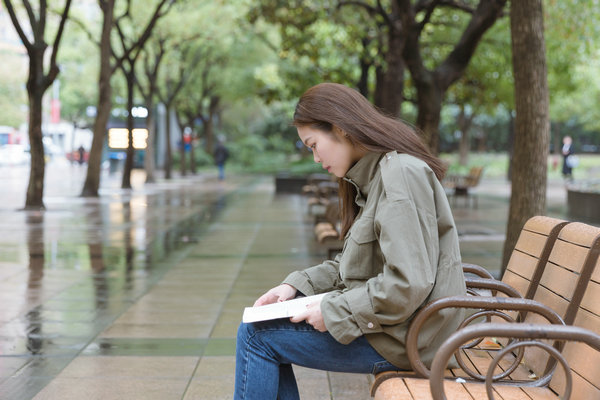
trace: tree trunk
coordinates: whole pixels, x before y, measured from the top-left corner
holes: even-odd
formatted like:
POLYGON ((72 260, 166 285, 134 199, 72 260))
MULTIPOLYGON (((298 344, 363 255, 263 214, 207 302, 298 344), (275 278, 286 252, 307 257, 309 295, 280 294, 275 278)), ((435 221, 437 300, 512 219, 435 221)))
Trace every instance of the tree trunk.
POLYGON ((194 145, 196 138, 195 130, 193 128, 191 132, 190 149, 190 156, 189 154, 190 162, 190 173, 192 174, 196 174, 197 170, 196 162, 195 157, 194 145))
POLYGON ((205 124, 205 130, 204 130, 206 146, 206 150, 209 154, 213 154, 214 148, 214 120, 216 115, 218 115, 219 109, 220 97, 216 96, 211 96, 210 101, 208 112, 208 118, 202 120, 205 124))
POLYGON ((441 118, 441 113, 442 103, 444 92, 433 83, 428 84, 422 82, 417 84, 417 102, 418 106, 417 123, 417 127, 420 128, 422 137, 424 142, 434 154, 438 154, 439 138, 439 126, 441 118))
POLYGON ((165 179, 171 179, 172 171, 172 160, 171 137, 171 108, 170 104, 165 104, 166 112, 166 124, 165 135, 166 139, 165 148, 165 156, 164 163, 165 179))
POLYGON ((503 270, 505 269, 520 232, 527 219, 536 215, 544 215, 546 210, 547 163, 549 139, 549 100, 545 51, 542 0, 531 0, 529 1, 512 1, 510 10, 511 20, 511 31, 515 93, 516 118, 515 125, 515 143, 512 178, 512 185, 506 241, 504 245, 503 270))
POLYGON ((103 21, 100 45, 100 67, 98 85, 98 97, 97 112, 93 127, 93 134, 92 143, 89 155, 86 177, 81 195, 83 197, 98 197, 98 193, 100 182, 102 155, 107 124, 110 116, 112 89, 110 83, 112 73, 110 62, 111 53, 110 40, 112 25, 114 6, 114 0, 107 0, 102 2, 103 21))
POLYGON ((361 72, 359 80, 357 84, 357 89, 364 97, 369 98, 369 94, 368 81, 369 71, 372 64, 369 60, 371 59, 367 54, 367 47, 370 41, 366 38, 362 39, 363 50, 363 54, 359 60, 359 67, 361 72))
POLYGON ((180 122, 179 117, 175 112, 175 117, 177 121, 178 125, 180 129, 181 142, 180 147, 180 169, 182 177, 187 175, 186 149, 185 148, 186 145, 185 140, 185 126, 180 122))
POLYGON ((213 115, 209 114, 208 118, 203 119, 204 124, 205 150, 208 154, 213 154, 214 148, 214 130, 212 116, 213 115))
POLYGON ((383 101, 383 97, 385 81, 385 71, 381 65, 377 65, 375 68, 375 88, 373 96, 373 102, 377 107, 381 107, 383 101))
POLYGON ((146 100, 146 106, 148 113, 146 120, 146 127, 148 132, 147 143, 144 160, 144 167, 146 174, 146 183, 154 183, 156 179, 155 178, 155 143, 156 131, 153 105, 151 100, 146 100))
POLYGON ((553 130, 554 134, 552 136, 554 150, 553 153, 558 156, 561 156, 562 152, 562 146, 561 139, 562 135, 561 133, 562 127, 562 123, 560 122, 556 122, 555 125, 555 129, 553 130))
POLYGON ((390 27, 388 37, 388 50, 385 55, 386 63, 386 68, 384 73, 379 102, 378 106, 389 115, 396 117, 400 116, 400 108, 403 101, 404 81, 404 74, 405 66, 402 58, 402 54, 405 43, 405 40, 400 27, 390 27))
POLYGON ((513 164, 514 155, 514 151, 515 143, 514 145, 515 137, 515 120, 513 110, 508 110, 509 124, 508 129, 509 127, 508 133, 509 133, 507 142, 508 152, 508 160, 507 181, 511 182, 512 178, 513 164))
MULTIPOLYGON (((28 188, 27 189, 25 208, 27 210, 44 209, 43 197, 45 169, 45 156, 42 137, 42 100, 44 89, 35 84, 37 78, 41 72, 41 65, 42 53, 39 58, 39 67, 36 67, 35 62, 30 63, 30 69, 29 80, 27 84, 29 99, 29 128, 28 132, 30 145, 31 163, 28 188)), ((31 57, 32 60, 38 57, 31 57)))
POLYGON ((427 69, 421 53, 420 40, 423 31, 422 22, 417 20, 417 6, 406 0, 395 0, 398 2, 405 42, 403 49, 403 57, 417 91, 418 112, 417 126, 422 132, 424 142, 428 145, 433 153, 438 154, 440 115, 444 96, 449 87, 463 75, 483 35, 495 22, 502 12, 507 0, 480 0, 458 42, 443 62, 438 65, 434 70, 427 69))
POLYGON ((459 165, 465 166, 468 164, 468 160, 470 151, 470 130, 473 118, 473 114, 467 116, 464 105, 461 105, 461 110, 459 115, 457 119, 457 124, 460 130, 461 134, 459 145, 459 165))
POLYGON ((134 118, 132 113, 133 107, 133 102, 135 78, 134 75, 135 71, 134 69, 135 65, 133 61, 129 61, 129 69, 126 74, 127 88, 127 119, 128 141, 128 145, 126 153, 125 166, 124 166, 121 189, 131 189, 131 173, 133 168, 134 154, 133 136, 134 122, 134 118))

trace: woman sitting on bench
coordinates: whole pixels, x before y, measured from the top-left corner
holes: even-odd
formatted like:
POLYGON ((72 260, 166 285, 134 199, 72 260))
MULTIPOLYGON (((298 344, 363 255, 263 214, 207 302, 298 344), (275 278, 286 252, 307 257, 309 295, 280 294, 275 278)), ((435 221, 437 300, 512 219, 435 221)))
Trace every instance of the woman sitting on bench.
MULTIPOLYGON (((412 315, 427 302, 443 297, 466 294, 456 228, 441 180, 445 172, 442 162, 431 154, 413 129, 401 121, 382 115, 357 91, 339 84, 325 83, 311 88, 299 99, 293 120, 301 140, 312 150, 315 162, 339 178, 342 224, 342 234, 345 238, 344 249, 335 259, 289 275, 281 285, 273 288, 256 300, 255 306, 284 301, 295 297, 327 293, 320 301, 308 305, 305 312, 290 318, 241 324, 238 330, 236 358, 235 399, 253 400, 300 399, 291 364, 322 370, 359 373, 375 373, 387 370, 410 369, 404 345, 406 331, 412 315)), ((426 364, 430 363, 438 347, 458 326, 462 319, 461 312, 443 311, 423 328, 419 343, 420 356, 426 364)))

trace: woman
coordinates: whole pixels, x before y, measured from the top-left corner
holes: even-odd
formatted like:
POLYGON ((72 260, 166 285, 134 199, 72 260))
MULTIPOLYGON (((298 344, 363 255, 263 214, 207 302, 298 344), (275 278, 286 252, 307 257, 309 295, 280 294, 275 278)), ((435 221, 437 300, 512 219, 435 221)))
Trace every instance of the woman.
MULTIPOLYGON (((405 335, 412 316, 425 303, 441 297, 465 294, 457 233, 445 193, 440 183, 444 170, 443 163, 429 152, 412 129, 402 122, 382 115, 357 91, 339 84, 326 83, 310 88, 298 101, 293 120, 301 140, 312 150, 315 162, 339 178, 339 188, 344 249, 335 259, 289 275, 282 284, 269 290, 255 302, 255 306, 288 300, 300 295, 310 295, 328 292, 320 302, 309 305, 306 312, 295 317, 240 325, 237 338, 235 399, 299 399, 298 391, 291 364, 329 371, 367 373, 410 368, 405 349, 405 335)), ((426 365, 431 362, 437 348, 458 327, 462 313, 446 311, 438 314, 423 328, 419 341, 420 354, 426 365)))

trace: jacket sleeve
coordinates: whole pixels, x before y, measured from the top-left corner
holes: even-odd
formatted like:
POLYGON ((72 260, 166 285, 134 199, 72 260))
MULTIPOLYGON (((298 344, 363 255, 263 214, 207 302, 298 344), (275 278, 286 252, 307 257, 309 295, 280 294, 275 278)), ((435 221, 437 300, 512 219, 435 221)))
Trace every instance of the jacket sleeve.
POLYGON ((439 248, 433 188, 429 185, 426 171, 395 171, 392 176, 386 176, 386 171, 382 167, 382 174, 385 190, 380 193, 374 223, 377 238, 384 260, 383 271, 369 279, 365 283, 344 291, 332 293, 323 299, 321 306, 326 326, 331 334, 340 342, 345 344, 364 334, 381 332, 384 325, 395 325, 405 322, 426 300, 431 292, 435 282, 439 253, 439 248))
POLYGON ((339 268, 339 263, 340 253, 332 260, 328 260, 320 264, 301 271, 295 271, 288 275, 282 283, 286 283, 292 286, 305 295, 312 295, 331 291, 336 289, 340 289, 339 268))

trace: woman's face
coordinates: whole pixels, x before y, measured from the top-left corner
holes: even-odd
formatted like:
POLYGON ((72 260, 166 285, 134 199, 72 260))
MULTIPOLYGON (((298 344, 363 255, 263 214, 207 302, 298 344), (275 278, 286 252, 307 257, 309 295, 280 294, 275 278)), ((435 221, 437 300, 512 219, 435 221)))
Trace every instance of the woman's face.
POLYGON ((356 146, 344 135, 340 129, 334 128, 333 132, 328 132, 306 126, 297 128, 299 136, 303 143, 312 150, 315 163, 321 163, 324 169, 338 177, 344 177, 349 169, 365 154, 365 151, 356 146))

